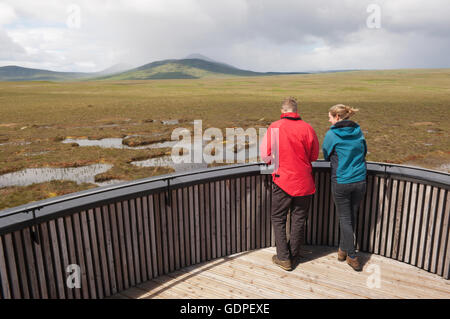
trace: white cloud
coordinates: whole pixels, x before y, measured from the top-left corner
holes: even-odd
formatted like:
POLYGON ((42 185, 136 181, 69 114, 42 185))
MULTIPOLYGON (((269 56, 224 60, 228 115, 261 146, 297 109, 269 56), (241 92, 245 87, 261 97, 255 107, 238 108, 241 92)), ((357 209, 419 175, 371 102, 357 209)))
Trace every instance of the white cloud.
POLYGON ((13 60, 17 57, 22 57, 25 55, 26 51, 21 46, 16 43, 2 30, 0 30, 0 60, 13 60))
POLYGON ((0 3, 0 26, 8 24, 12 22, 16 19, 16 15, 15 11, 13 7, 5 3, 0 3))
POLYGON ((22 65, 49 66, 57 70, 72 71, 97 71, 118 62, 124 62, 138 65, 165 58, 180 58, 194 52, 202 53, 215 59, 244 68, 260 71, 290 71, 365 68, 436 67, 450 67, 450 36, 447 32, 450 28, 450 7, 447 0, 263 0, 231 0, 227 1, 189 0, 39 0, 4 0, 0 6, 0 25, 4 28, 0 36, 0 48, 6 48, 9 53, 0 55, 0 66, 12 60, 22 65), (368 29, 366 25, 367 7, 371 3, 379 3, 382 9, 381 29, 368 29), (68 16, 67 8, 72 2, 80 6, 82 23, 80 29, 69 29, 66 24, 68 16))

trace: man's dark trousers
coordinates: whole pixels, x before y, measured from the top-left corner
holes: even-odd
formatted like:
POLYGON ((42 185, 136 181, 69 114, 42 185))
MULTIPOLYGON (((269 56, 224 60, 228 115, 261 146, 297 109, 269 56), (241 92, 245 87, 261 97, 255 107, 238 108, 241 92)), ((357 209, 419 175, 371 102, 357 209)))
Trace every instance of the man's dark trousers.
POLYGON ((291 196, 281 189, 277 184, 273 183, 272 186, 272 213, 271 218, 274 231, 278 259, 285 260, 299 256, 301 246, 304 241, 304 228, 311 200, 312 195, 295 197, 291 196), (286 223, 289 209, 291 213, 290 228, 290 239, 288 244, 286 233, 286 223))

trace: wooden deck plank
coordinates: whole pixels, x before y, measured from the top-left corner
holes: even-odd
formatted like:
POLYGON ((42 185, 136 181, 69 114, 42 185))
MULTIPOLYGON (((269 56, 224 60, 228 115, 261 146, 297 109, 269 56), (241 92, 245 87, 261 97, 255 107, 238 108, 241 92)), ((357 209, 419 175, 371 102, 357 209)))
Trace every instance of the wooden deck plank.
MULTIPOLYGON (((405 271, 405 268, 397 265, 397 269, 389 269, 383 264, 378 261, 369 261, 366 266, 366 270, 370 264, 380 266, 381 279, 380 283, 383 289, 367 289, 367 280, 371 273, 367 272, 356 273, 347 266, 346 263, 337 263, 335 259, 335 253, 319 259, 303 263, 298 267, 302 272, 315 277, 322 285, 327 286, 331 289, 336 289, 335 285, 337 284, 337 289, 351 285, 352 291, 362 297, 366 296, 372 298, 419 298, 426 295, 432 298, 438 298, 446 291, 435 287, 421 285, 421 280, 415 279, 414 272, 409 273, 406 277, 399 279, 399 275, 405 271), (414 278, 414 280, 407 280, 414 278)), ((268 256, 262 257, 261 263, 267 263, 268 256)), ((258 256, 254 256, 253 262, 257 261, 258 256)))
MULTIPOLYGON (((272 272, 266 273, 263 268, 243 266, 240 260, 236 265, 230 264, 227 269, 215 269, 211 270, 211 273, 216 273, 234 284, 235 286, 247 289, 253 289, 260 293, 260 298, 264 298, 268 292, 275 293, 277 294, 276 298, 291 298, 344 297, 342 298, 349 297, 348 295, 338 294, 327 294, 316 285, 306 282, 301 285, 294 283, 283 273, 272 274, 272 272), (272 278, 268 277, 270 274, 272 278), (248 271, 250 268, 251 272, 248 271)), ((272 295, 268 298, 274 298, 272 295)))
POLYGON ((450 282, 438 276, 404 263, 376 255, 361 254, 366 260, 365 269, 371 265, 379 265, 381 270, 381 287, 370 289, 367 284, 367 278, 373 273, 366 271, 356 273, 345 263, 337 261, 335 248, 320 246, 305 246, 303 261, 291 272, 287 272, 272 264, 271 257, 275 252, 274 247, 245 252, 203 263, 187 267, 144 283, 112 297, 117 298, 225 298, 229 299, 238 298, 242 299, 251 298, 255 299, 302 298, 450 298, 450 282))

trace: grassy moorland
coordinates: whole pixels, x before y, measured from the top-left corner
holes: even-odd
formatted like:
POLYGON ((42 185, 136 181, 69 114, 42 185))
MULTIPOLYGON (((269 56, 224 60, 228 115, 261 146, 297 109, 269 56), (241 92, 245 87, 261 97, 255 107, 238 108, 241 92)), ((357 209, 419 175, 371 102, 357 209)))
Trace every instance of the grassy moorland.
MULTIPOLYGON (((258 77, 238 77, 203 79, 97 82, 0 82, 0 145, 0 175, 26 168, 51 167, 72 167, 98 163, 108 163, 114 165, 108 172, 96 176, 96 180, 120 179, 129 180, 170 172, 171 168, 140 168, 129 162, 168 154, 170 149, 135 150, 129 149, 109 149, 97 147, 78 147, 60 142, 67 137, 95 139, 139 135, 133 142, 140 144, 169 139, 173 129, 177 127, 193 128, 190 122, 196 119, 203 119, 203 130, 209 127, 225 128, 230 127, 266 127, 279 117, 279 106, 284 97, 293 96, 299 98, 301 116, 315 128, 321 143, 328 128, 327 111, 333 104, 342 103, 359 108, 360 112, 354 117, 365 133, 369 149, 368 161, 415 164, 439 170, 450 162, 450 69, 425 70, 360 71, 356 72, 258 77), (161 120, 179 119, 180 125, 164 125, 161 120)), ((78 185, 72 182, 51 182, 22 187, 9 187, 0 189, 0 209, 92 187, 93 183, 78 185)))

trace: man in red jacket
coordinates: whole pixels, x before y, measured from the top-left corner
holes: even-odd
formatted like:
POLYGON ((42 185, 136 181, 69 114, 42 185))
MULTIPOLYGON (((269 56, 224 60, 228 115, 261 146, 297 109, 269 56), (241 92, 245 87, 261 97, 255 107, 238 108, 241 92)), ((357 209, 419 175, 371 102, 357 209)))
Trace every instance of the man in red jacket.
POLYGON ((319 145, 317 136, 313 128, 301 119, 297 112, 297 101, 292 98, 286 98, 283 103, 281 109, 281 119, 272 123, 262 141, 260 148, 261 159, 268 164, 275 164, 275 169, 272 175, 273 179, 272 190, 272 213, 271 218, 274 231, 277 254, 273 256, 272 261, 286 271, 292 270, 292 263, 298 260, 301 246, 304 236, 304 227, 312 196, 315 192, 315 185, 311 162, 318 160, 319 145), (291 213, 291 222, 290 239, 288 244, 286 233, 286 222, 289 209, 291 213))

